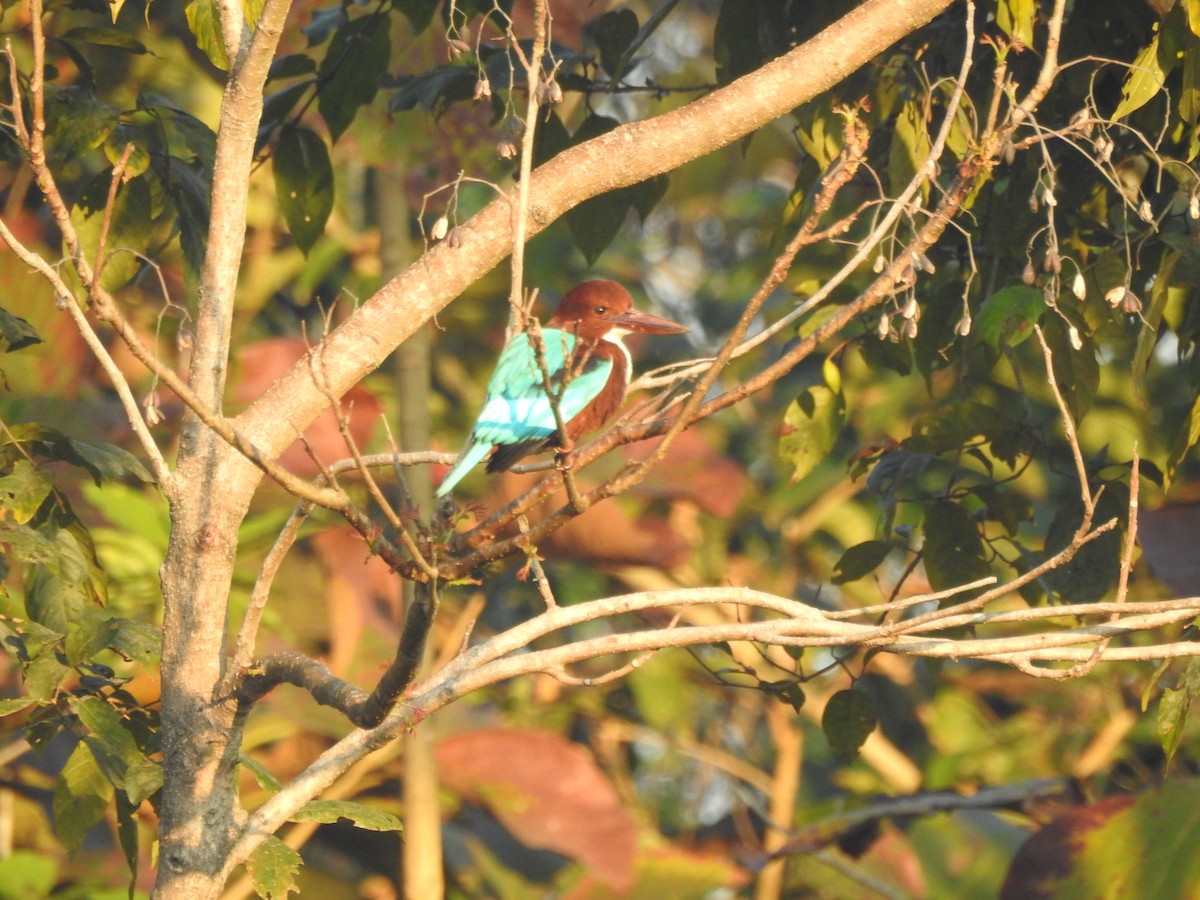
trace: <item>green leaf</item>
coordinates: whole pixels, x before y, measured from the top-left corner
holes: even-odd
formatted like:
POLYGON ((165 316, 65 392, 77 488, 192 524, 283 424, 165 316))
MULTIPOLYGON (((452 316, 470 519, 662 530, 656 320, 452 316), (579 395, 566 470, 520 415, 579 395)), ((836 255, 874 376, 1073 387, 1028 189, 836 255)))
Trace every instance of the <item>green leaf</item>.
POLYGON ((913 434, 902 443, 909 452, 937 454, 958 451, 967 443, 978 437, 989 438, 1003 431, 1007 423, 1007 417, 995 407, 972 401, 965 401, 956 403, 943 403, 933 410, 918 417, 912 427, 913 434))
POLYGON ((409 20, 415 34, 419 35, 429 26, 441 0, 398 0, 396 6, 409 20))
POLYGON ((454 102, 469 99, 473 96, 477 76, 473 69, 456 65, 442 65, 419 75, 401 79, 397 90, 388 101, 389 112, 400 112, 414 109, 419 106, 426 112, 436 117, 454 102))
POLYGON ((124 790, 129 802, 135 807, 151 797, 163 787, 163 768, 159 762, 144 757, 134 761, 126 768, 124 776, 124 790))
POLYGON ((26 609, 31 620, 60 634, 67 634, 71 623, 82 617, 84 608, 89 599, 84 587, 87 580, 87 563, 75 537, 64 529, 55 533, 58 555, 52 564, 36 564, 29 569, 26 575, 25 594, 26 609))
POLYGON ((19 697, 15 698, 6 698, 0 699, 0 718, 24 710, 33 705, 35 701, 31 698, 25 697, 19 697))
POLYGON ((828 457, 838 438, 845 420, 845 399, 842 393, 840 373, 832 359, 826 359, 823 368, 825 383, 808 389, 789 405, 785 415, 779 446, 781 457, 793 466, 792 483, 803 479, 828 457))
POLYGON ((822 728, 833 752, 844 761, 853 759, 867 738, 876 727, 877 715, 874 703, 870 697, 862 691, 847 689, 835 693, 829 700, 822 716, 822 728))
MULTIPOLYGON (((110 131, 119 123, 120 109, 99 101, 88 88, 81 86, 47 89, 45 105, 48 131, 47 138, 51 153, 55 161, 66 163, 102 145, 110 131)), ((107 194, 107 181, 104 189, 107 194)))
POLYGON ((79 850, 88 831, 100 822, 114 794, 114 786, 101 770, 93 754, 86 744, 81 742, 75 748, 56 781, 53 799, 53 809, 56 833, 71 855, 79 850))
POLYGON ((128 893, 130 900, 134 897, 137 880, 139 855, 138 851, 139 831, 136 813, 139 804, 129 801, 122 794, 117 794, 115 803, 117 814, 118 836, 130 874, 128 893))
POLYGON ((832 584, 842 584, 857 580, 874 571, 894 549, 894 545, 888 541, 872 540, 858 544, 846 549, 834 567, 832 584))
POLYGON ((97 763, 108 779, 119 788, 126 789, 126 773, 132 766, 140 766, 146 761, 130 731, 126 728, 121 714, 112 706, 97 696, 70 697, 69 704, 89 733, 84 739, 94 755, 97 763))
POLYGON ((1191 900, 1200 888, 1200 855, 1194 851, 1200 839, 1200 782, 1189 779, 1169 782, 1163 788, 1144 791, 1129 807, 1114 814, 1098 827, 1083 833, 1081 848, 1068 873, 1053 885, 1054 900, 1121 900, 1128 897, 1151 898, 1155 900, 1191 900))
POLYGON ((69 670, 60 660, 54 647, 47 647, 29 662, 24 671, 24 685, 29 697, 37 701, 50 701, 57 695, 58 689, 69 670))
POLYGON ((1162 90, 1165 80, 1165 74, 1159 60, 1159 37, 1155 36, 1134 60, 1126 76, 1122 89, 1122 98, 1112 115, 1113 120, 1118 120, 1142 107, 1162 90))
POLYGON ((592 38, 599 50, 601 64, 606 72, 614 79, 621 77, 619 62, 638 34, 639 24, 637 14, 632 9, 626 7, 605 13, 597 19, 592 27, 592 38))
MULTIPOLYGON (((166 187, 174 203, 178 216, 177 222, 180 234, 180 244, 184 258, 184 273, 189 295, 194 297, 198 288, 199 276, 206 252, 211 209, 211 191, 210 170, 201 158, 192 163, 176 159, 171 166, 166 181, 166 187)), ((189 146, 196 146, 189 139, 189 146)), ((178 124, 187 120, 176 120, 178 124)))
POLYGON ((26 524, 31 520, 53 488, 53 481, 28 461, 22 458, 16 462, 11 473, 0 478, 0 518, 10 518, 18 524, 26 524))
POLYGON ((1033 521, 1033 506, 1029 497, 1016 491, 991 488, 982 488, 976 492, 980 499, 986 504, 988 518, 1000 523, 1010 537, 1015 537, 1022 522, 1033 521))
POLYGON ((1160 699, 1156 721, 1158 733, 1168 766, 1169 766, 1177 750, 1182 737, 1193 697, 1186 690, 1165 689, 1160 699))
MULTIPOLYGON (((107 290, 116 290, 127 284, 142 268, 142 262, 135 253, 146 253, 153 224, 152 195, 147 177, 136 177, 120 186, 114 200, 105 238, 103 258, 99 261, 102 268, 100 282, 107 290)), ((105 221, 105 211, 113 175, 110 169, 98 173, 88 184, 71 213, 86 258, 95 265, 105 221)))
POLYGON ((305 804, 290 817, 290 821, 302 822, 311 821, 327 824, 334 824, 343 819, 348 820, 357 828, 373 831, 402 831, 403 826, 400 818, 392 813, 372 807, 360 802, 345 800, 314 800, 305 804))
POLYGON ((243 20, 247 28, 252 31, 257 25, 261 17, 262 11, 265 5, 265 0, 243 0, 243 20))
POLYGON ((62 40, 81 42, 125 51, 136 54, 144 54, 148 53, 147 47, 130 34, 117 29, 104 27, 88 27, 80 26, 71 28, 61 36, 62 40))
POLYGON ((114 445, 80 441, 68 437, 61 431, 35 423, 26 423, 9 427, 6 433, 0 434, 0 446, 19 444, 25 447, 27 452, 40 457, 64 462, 85 468, 98 486, 103 479, 114 480, 132 476, 146 483, 154 483, 153 477, 139 460, 127 451, 114 445))
MULTIPOLYGON (((589 264, 593 264, 621 230, 631 209, 635 210, 643 220, 667 191, 668 181, 664 175, 609 192, 585 201, 567 212, 565 216, 574 243, 583 253, 589 264)), ((573 146, 607 133, 619 125, 618 120, 605 116, 590 114, 571 137, 569 144, 573 146)), ((551 125, 549 132, 535 148, 535 163, 548 159, 563 148, 562 133, 551 125)))
POLYGON ((52 539, 29 527, 19 525, 15 527, 5 527, 0 530, 1 539, 8 547, 9 558, 26 564, 43 563, 51 563, 57 555, 57 545, 52 539))
POLYGON ((260 788, 270 793, 276 793, 281 789, 282 785, 276 777, 261 763, 252 757, 240 753, 238 762, 251 773, 260 788))
POLYGON ((996 24, 1006 35, 1018 41, 1026 48, 1034 47, 1034 26, 1037 10, 1036 0, 1000 0, 996 9, 996 24))
POLYGON ((156 483, 154 477, 137 457, 120 447, 111 444, 87 442, 74 439, 68 439, 67 453, 62 458, 82 466, 92 474, 94 482, 98 485, 105 480, 120 480, 130 476, 148 484, 156 483))
MULTIPOLYGON (((1084 332, 1082 317, 1075 311, 1062 310, 1062 314, 1047 316, 1043 326, 1043 333, 1052 355, 1052 363, 1056 382, 1074 422, 1078 423, 1092 407, 1100 382, 1100 370, 1095 343, 1091 337, 1084 332), (1064 321, 1063 315, 1071 316, 1076 332, 1076 339, 1082 344, 1077 350, 1073 344, 1070 332, 1071 325, 1064 321)), ((1045 364, 1039 359, 1036 365, 1040 368, 1045 364)))
POLYGON ((1047 309, 1044 296, 1041 290, 1027 285, 1013 285, 995 292, 985 300, 975 318, 974 332, 994 349, 999 350, 1004 345, 1014 348, 1033 334, 1033 326, 1047 309))
MULTIPOLYGON (((943 591, 987 577, 990 573, 983 542, 977 525, 966 509, 952 502, 942 500, 926 504, 923 525, 924 538, 923 559, 928 579, 935 591, 943 591)), ((959 602, 975 595, 975 591, 957 594, 952 601, 959 602)))
MULTIPOLYGON (((893 190, 899 192, 911 181, 930 153, 931 141, 924 115, 924 106, 910 99, 901 108, 896 119, 889 152, 888 177, 893 190)), ((930 189, 929 179, 925 179, 921 185, 921 196, 927 201, 930 189)))
POLYGON ((275 836, 268 836, 246 861, 246 869, 259 896, 268 900, 281 900, 293 891, 299 891, 294 878, 302 863, 299 853, 288 846, 275 836))
POLYGON ((1177 750, 1182 737, 1192 703, 1200 693, 1200 660, 1192 657, 1174 689, 1165 689, 1160 699, 1157 717, 1157 729, 1166 759, 1168 767, 1177 750))
POLYGON ((120 123, 107 136, 104 143, 104 154, 109 163, 114 166, 123 158, 127 147, 132 144, 133 148, 125 164, 125 171, 128 177, 142 176, 149 168, 151 159, 151 144, 142 128, 120 123))
POLYGON ((14 352, 35 344, 42 343, 42 339, 36 330, 25 320, 0 307, 0 352, 14 352))
POLYGON ((630 208, 628 200, 617 192, 610 192, 586 201, 568 212, 565 217, 574 243, 583 254, 588 264, 593 265, 619 232, 624 224, 630 208))
POLYGON ((123 655, 147 664, 153 663, 160 656, 162 636, 160 629, 148 623, 124 618, 113 619, 117 626, 110 647, 123 655))
POLYGON ((309 56, 303 53, 293 53, 276 58, 268 71, 268 80, 290 79, 315 73, 317 68, 316 62, 309 56))
POLYGON ((1186 14, 1189 28, 1194 35, 1200 36, 1200 0, 1183 0, 1183 4, 1186 14))
POLYGON ((312 10, 310 23, 301 29, 307 40, 310 48, 322 44, 339 28, 348 22, 347 7, 340 3, 336 3, 328 7, 312 10))
MULTIPOLYGON (((1118 483, 1109 482, 1097 502, 1093 525, 1099 525, 1113 518, 1118 518, 1118 526, 1081 547, 1069 563, 1046 574, 1042 580, 1066 602, 1074 603, 1091 602, 1100 599, 1115 586, 1119 575, 1121 549, 1125 524, 1127 520, 1128 488, 1118 483)), ((1045 555, 1049 557, 1068 546, 1083 517, 1082 505, 1077 498, 1060 506, 1049 526, 1045 542, 1045 555)))
POLYGON ((64 649, 68 664, 74 666, 87 662, 111 645, 115 640, 118 629, 117 620, 110 618, 102 618, 94 613, 90 615, 84 615, 68 624, 68 634, 64 649))
POLYGON ((290 231, 298 246, 307 254, 323 233, 326 222, 333 206, 333 175, 329 157, 323 140, 312 131, 297 126, 283 130, 274 157, 274 171, 277 201, 290 231))
POLYGON ((534 167, 541 165, 572 145, 572 137, 556 113, 551 112, 545 119, 539 123, 534 135, 533 162, 534 167))
POLYGON ((0 900, 28 900, 50 896, 58 878, 58 864, 52 856, 45 853, 25 850, 16 850, 6 857, 0 859, 0 900))
POLYGON ((323 83, 318 99, 318 109, 329 128, 334 143, 349 126, 360 107, 372 101, 387 71, 391 48, 387 16, 368 15, 345 24, 336 31, 318 71, 323 83))
MULTIPOLYGON (((1173 284, 1175 271, 1183 255, 1180 251, 1171 251, 1164 254, 1156 272, 1148 303, 1141 316, 1141 326, 1139 330, 1131 365, 1131 370, 1138 393, 1144 399, 1146 387, 1146 374, 1158 342, 1158 333, 1170 299, 1180 299, 1185 290, 1173 284)), ((1200 53, 1195 56, 1200 61, 1200 53)))
POLYGON ((222 71, 229 70, 229 61, 221 37, 216 0, 192 0, 185 7, 185 17, 199 48, 216 68, 222 71))
POLYGON ((1192 162, 1200 149, 1197 140, 1196 124, 1200 117, 1200 52, 1200 43, 1194 35, 1189 34, 1186 39, 1186 48, 1182 52, 1182 79, 1177 106, 1180 117, 1190 133, 1187 161, 1192 162))
POLYGON ((766 59, 760 41, 760 28, 761 12, 759 3, 745 0, 723 0, 714 28, 713 49, 718 84, 725 85, 760 67, 766 59))
MULTIPOLYGON (((769 682, 761 681, 758 688, 775 698, 790 705, 795 712, 800 712, 806 700, 806 696, 800 684, 794 680, 783 680, 785 681, 769 682)), ((785 648, 790 650, 794 648, 785 648)))
POLYGON ((1174 477, 1176 471, 1186 457, 1188 453, 1200 440, 1200 395, 1196 396, 1192 406, 1169 445, 1169 453, 1165 473, 1165 483, 1170 484, 1174 477))

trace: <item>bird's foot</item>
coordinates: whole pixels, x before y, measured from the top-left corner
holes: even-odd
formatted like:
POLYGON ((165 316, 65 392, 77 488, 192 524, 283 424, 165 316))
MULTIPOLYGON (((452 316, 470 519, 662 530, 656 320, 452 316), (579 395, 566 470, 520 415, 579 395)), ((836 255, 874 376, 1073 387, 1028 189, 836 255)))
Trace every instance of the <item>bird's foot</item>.
POLYGON ((573 463, 571 459, 571 455, 574 449, 574 441, 569 442, 556 448, 555 461, 556 468, 561 472, 568 472, 571 470, 573 463))

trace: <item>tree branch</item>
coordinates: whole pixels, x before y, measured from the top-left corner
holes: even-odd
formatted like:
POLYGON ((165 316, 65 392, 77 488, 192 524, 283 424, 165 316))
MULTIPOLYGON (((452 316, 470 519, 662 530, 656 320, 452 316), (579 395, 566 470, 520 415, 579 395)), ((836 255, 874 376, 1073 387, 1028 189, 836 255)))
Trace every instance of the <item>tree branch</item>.
MULTIPOLYGON (((949 6, 952 0, 869 0, 810 41, 722 89, 665 114, 624 126, 563 152, 530 174, 529 237, 538 233, 573 206, 590 197, 664 173, 726 145, 785 114, 826 89, 949 6)), ((380 290, 325 339, 330 388, 339 395, 372 370, 422 322, 430 318, 512 252, 511 210, 507 199, 494 201, 458 228, 463 240, 457 247, 443 241, 380 290)), ((267 453, 278 452, 292 439, 292 425, 305 428, 324 407, 324 397, 305 381, 305 363, 301 360, 237 418, 238 428, 267 453)))

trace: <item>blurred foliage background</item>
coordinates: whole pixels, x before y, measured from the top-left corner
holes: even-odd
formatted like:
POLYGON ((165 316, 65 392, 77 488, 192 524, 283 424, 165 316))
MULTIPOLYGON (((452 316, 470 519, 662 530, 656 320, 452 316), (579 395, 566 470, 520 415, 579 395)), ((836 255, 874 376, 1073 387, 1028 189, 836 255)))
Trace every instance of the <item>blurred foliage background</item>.
MULTIPOLYGON (((1197 593, 1195 461, 1200 313, 1195 290, 1200 6, 1100 1, 1070 6, 1060 58, 1072 61, 1007 161, 988 177, 883 323, 873 314, 766 390, 691 430, 647 481, 541 547, 559 603, 663 586, 742 585, 847 609, 993 574, 1011 578, 1059 547, 1079 521, 1078 488, 1031 325, 1044 326, 1104 511, 1126 523, 1132 452, 1143 458, 1141 548, 1133 573, 1133 600, 1197 593), (821 389, 838 395, 845 411, 815 460, 787 440, 809 426, 795 404, 821 389)), ((919 662, 883 654, 720 646, 658 654, 620 680, 574 687, 542 675, 482 691, 435 717, 451 897, 965 897, 1024 896, 1181 896, 1197 890, 1196 865, 1160 846, 1192 847, 1197 733, 1185 714, 1196 689, 1187 662, 1102 665, 1080 681, 1039 681, 998 665, 919 662), (842 754, 821 729, 827 704, 853 686, 871 735, 842 754), (1055 820, 1076 840, 1074 852, 1013 858, 1030 833, 1055 820)), ((3 624, 7 647, 0 768, 0 898, 124 896, 130 855, 149 887, 153 826, 155 690, 153 634, 119 622, 155 623, 169 524, 165 505, 136 460, 118 402, 50 290, 6 252, 0 275, 3 322, 3 624), (91 699, 124 720, 148 719, 135 749, 122 745, 117 796, 102 742, 79 742, 91 699), (18 625, 54 607, 63 620, 39 638, 18 625), (37 552, 21 527, 74 535, 37 552), (15 317, 42 340, 25 347, 15 317)), ((513 103, 503 46, 478 24, 490 3, 296 4, 266 102, 237 313, 231 409, 257 396, 319 334, 422 250, 440 216, 454 229, 512 179, 513 103), (476 101, 480 71, 491 94, 476 101)), ((813 294, 852 254, 880 200, 905 186, 942 115, 961 61, 964 6, 960 4, 792 116, 657 181, 585 204, 529 243, 526 279, 551 303, 579 279, 609 276, 629 286, 641 306, 690 325, 689 336, 637 341, 638 370, 713 353, 796 224, 842 145, 841 108, 852 107, 870 129, 869 170, 839 200, 841 214, 870 203, 851 231, 803 254, 754 327, 766 328, 813 294)), ((52 5, 51 159, 87 235, 127 142, 135 146, 112 238, 146 255, 115 254, 104 273, 147 341, 183 368, 219 98, 209 3, 122 7, 76 0, 52 5)), ((613 4, 565 0, 552 4, 563 99, 538 126, 541 157, 600 130, 677 107, 815 34, 855 4, 740 0, 613 4)), ((315 514, 278 578, 263 643, 322 655, 337 674, 368 686, 395 650, 401 584, 335 517, 315 514)), ((506 271, 496 269, 434 322, 427 407, 434 448, 454 450, 469 430, 508 319, 506 271)), ((968 153, 986 117, 996 56, 1024 89, 1039 66, 1048 3, 983 0, 975 13, 981 42, 941 173, 968 153)), ((303 897, 396 896, 399 838, 342 823, 292 825, 307 866, 297 875, 303 897)), ((284 688, 263 702, 247 729, 244 802, 251 807, 347 730, 335 714, 284 688)), ((437 659, 535 614, 543 602, 510 560, 446 594, 434 637, 437 659)), ((1011 603, 1100 600, 1116 588, 1120 530, 1011 603)), ((3 220, 26 242, 56 260, 59 240, 10 139, 2 142, 3 220)), ((342 402, 362 447, 385 452, 402 403, 394 369, 382 368, 342 402)), ((241 534, 234 620, 292 503, 279 488, 264 487, 241 534)), ((400 752, 385 748, 336 783, 330 796, 399 814, 400 752)), ((813 312, 728 368, 721 388, 751 378, 873 278, 869 264, 813 312)), ((113 339, 109 347, 169 433, 183 411, 113 339)), ((473 476, 464 484, 488 508, 515 494, 529 476, 473 476)), ((28 7, 7 3, 0 20, 26 70, 28 7)), ((308 443, 325 460, 345 455, 332 415, 309 430, 308 443)), ((731 620, 734 608, 688 610, 686 624, 731 620)), ((317 471, 299 445, 284 459, 294 472, 317 471)), ((597 679, 615 665, 605 660, 574 674, 597 679)), ((519 34, 530 6, 514 4, 519 34)))

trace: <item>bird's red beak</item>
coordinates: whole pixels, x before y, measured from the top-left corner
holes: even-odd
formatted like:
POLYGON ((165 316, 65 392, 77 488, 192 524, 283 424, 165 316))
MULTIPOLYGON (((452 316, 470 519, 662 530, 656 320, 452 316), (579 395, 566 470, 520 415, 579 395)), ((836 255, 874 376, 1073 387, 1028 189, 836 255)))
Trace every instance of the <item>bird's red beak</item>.
POLYGON ((668 319, 640 312, 635 309, 612 316, 608 321, 614 326, 632 331, 654 334, 676 334, 688 332, 689 328, 668 319))

